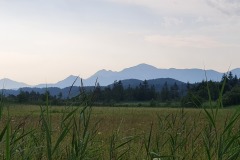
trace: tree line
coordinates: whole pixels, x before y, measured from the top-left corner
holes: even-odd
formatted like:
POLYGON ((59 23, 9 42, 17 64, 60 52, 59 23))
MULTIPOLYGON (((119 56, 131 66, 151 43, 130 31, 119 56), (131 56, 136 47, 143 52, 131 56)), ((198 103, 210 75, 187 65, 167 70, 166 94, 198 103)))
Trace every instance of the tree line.
POLYGON ((187 93, 181 100, 182 106, 188 107, 186 106, 192 107, 201 106, 204 102, 208 102, 210 101, 214 102, 218 100, 221 98, 220 100, 225 107, 233 105, 239 105, 240 103, 240 79, 236 76, 238 75, 234 75, 230 72, 226 74, 223 74, 222 78, 220 82, 208 81, 202 81, 201 83, 191 84, 187 84, 187 93))
POLYGON ((20 90, 20 93, 17 95, 13 95, 11 94, 7 96, 3 96, 4 100, 11 103, 28 104, 36 104, 40 105, 42 104, 46 104, 47 101, 50 104, 56 105, 60 105, 64 103, 65 100, 62 99, 62 94, 61 92, 56 96, 57 95, 53 96, 46 90, 45 93, 40 94, 39 92, 31 91, 32 92, 20 90))
POLYGON ((123 102, 136 101, 143 101, 158 100, 162 102, 171 101, 177 101, 183 96, 180 91, 180 87, 175 82, 174 84, 170 86, 166 81, 164 84, 160 92, 159 93, 156 89, 154 84, 150 86, 146 80, 142 82, 144 83, 140 83, 137 87, 133 88, 130 85, 126 88, 125 89, 121 81, 115 81, 112 86, 104 87, 100 87, 98 83, 94 93, 95 95, 95 101, 98 102, 109 102, 111 101, 116 102, 120 102, 125 101, 123 102))
MULTIPOLYGON (((137 86, 133 88, 129 85, 128 87, 124 87, 121 81, 115 81, 112 86, 102 87, 98 84, 94 89, 86 91, 88 95, 93 95, 93 101, 97 103, 104 104, 108 104, 124 102, 143 102, 147 101, 156 100, 163 102, 172 101, 179 101, 183 95, 182 91, 179 86, 175 82, 173 85, 169 85, 166 81, 159 92, 154 85, 149 85, 147 81, 145 80, 137 86)), ((4 98, 10 102, 18 103, 41 104, 46 102, 46 99, 50 103, 56 105, 63 104, 70 99, 64 99, 61 92, 56 96, 51 95, 47 89, 45 93, 40 94, 39 92, 31 91, 32 92, 20 90, 20 92, 17 96, 13 95, 9 95, 4 98)), ((71 98, 73 101, 77 97, 71 98)))
MULTIPOLYGON (((95 104, 105 104, 107 105, 116 103, 127 102, 144 102, 155 101, 158 103, 164 103, 175 102, 179 103, 183 107, 200 107, 204 102, 213 101, 217 101, 223 87, 222 94, 222 101, 225 106, 236 105, 240 104, 240 80, 237 76, 232 74, 232 72, 227 73, 229 74, 224 74, 220 82, 208 81, 202 81, 202 82, 193 84, 187 83, 184 89, 176 83, 169 85, 166 81, 159 91, 154 85, 149 85, 146 80, 141 83, 135 87, 127 86, 129 87, 124 87, 122 81, 115 81, 112 85, 105 87, 101 87, 98 83, 93 90, 86 91, 88 95, 93 95, 93 100, 95 104)), ((4 97, 6 101, 17 103, 42 104, 48 101, 50 104, 57 105, 65 104, 67 101, 76 99, 78 96, 74 98, 68 99, 63 98, 61 91, 58 95, 53 96, 46 89, 46 92, 42 94, 33 91, 29 92, 20 90, 20 92, 17 96, 13 95, 9 95, 4 97)))

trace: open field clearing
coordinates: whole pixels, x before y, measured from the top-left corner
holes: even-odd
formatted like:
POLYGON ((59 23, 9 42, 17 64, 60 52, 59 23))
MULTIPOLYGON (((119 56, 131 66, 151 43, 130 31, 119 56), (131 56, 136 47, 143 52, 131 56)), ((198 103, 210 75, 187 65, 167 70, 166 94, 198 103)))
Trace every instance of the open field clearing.
POLYGON ((142 108, 98 107, 61 107, 55 106, 43 107, 41 111, 40 106, 22 105, 13 105, 7 108, 4 108, 2 118, 0 122, 1 129, 0 132, 0 155, 1 159, 99 159, 152 159, 155 157, 163 159, 239 159, 240 147, 240 142, 239 113, 234 114, 237 108, 216 110, 192 109, 158 108, 142 108))

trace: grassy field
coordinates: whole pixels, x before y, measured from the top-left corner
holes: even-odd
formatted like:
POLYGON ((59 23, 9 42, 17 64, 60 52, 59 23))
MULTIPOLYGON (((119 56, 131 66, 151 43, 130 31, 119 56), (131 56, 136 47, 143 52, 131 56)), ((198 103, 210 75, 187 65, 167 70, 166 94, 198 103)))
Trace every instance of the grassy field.
POLYGON ((3 112, 0 123, 0 159, 114 159, 151 159, 155 158, 168 159, 239 159, 240 153, 240 141, 239 112, 236 111, 237 107, 229 109, 219 109, 216 113, 216 109, 185 109, 163 108, 140 108, 136 107, 132 108, 110 107, 60 107, 56 106, 42 107, 26 105, 10 105, 9 107, 5 106, 3 112))

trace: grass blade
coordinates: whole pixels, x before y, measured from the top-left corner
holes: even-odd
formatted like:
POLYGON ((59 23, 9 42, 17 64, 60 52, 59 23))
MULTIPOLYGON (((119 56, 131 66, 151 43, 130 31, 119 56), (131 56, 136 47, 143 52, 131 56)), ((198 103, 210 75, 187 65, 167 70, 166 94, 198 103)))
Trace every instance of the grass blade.
POLYGON ((8 126, 8 124, 6 124, 6 125, 2 131, 0 135, 0 143, 3 139, 4 135, 7 130, 8 126))

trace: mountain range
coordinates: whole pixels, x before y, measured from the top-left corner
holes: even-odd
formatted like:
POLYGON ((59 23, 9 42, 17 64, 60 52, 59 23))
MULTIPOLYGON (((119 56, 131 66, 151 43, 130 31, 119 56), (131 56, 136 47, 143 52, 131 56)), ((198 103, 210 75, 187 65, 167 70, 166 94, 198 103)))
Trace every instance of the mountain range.
MULTIPOLYGON (((177 69, 173 68, 167 69, 162 69, 146 64, 139 64, 139 65, 124 69, 118 72, 104 69, 97 72, 89 78, 85 79, 83 77, 83 82, 84 86, 95 86, 96 81, 102 86, 106 86, 111 84, 117 80, 127 80, 131 79, 140 80, 146 80, 164 78, 171 78, 185 83, 189 82, 190 83, 194 83, 199 82, 206 79, 207 75, 208 80, 219 81, 221 80, 223 73, 216 71, 212 70, 194 69, 177 69)), ((49 87, 47 88, 54 87, 60 88, 62 89, 71 86, 76 79, 74 86, 81 86, 81 80, 74 75, 70 75, 69 77, 56 83, 48 84, 41 84, 33 86, 21 82, 17 82, 6 78, 0 80, 0 86, 5 89, 14 89, 16 90, 20 88, 27 87, 44 88, 49 87)), ((240 76, 240 68, 237 68, 230 71, 235 75, 240 76)))
MULTIPOLYGON (((55 87, 43 88, 39 88, 33 87, 35 88, 28 87, 24 87, 16 90, 10 89, 8 89, 0 90, 6 96, 12 95, 17 96, 21 91, 28 92, 30 92, 29 93, 33 91, 40 94, 44 94, 46 91, 46 90, 51 94, 49 95, 58 97, 61 92, 61 94, 63 99, 74 97, 80 94, 80 87, 76 86, 72 86, 74 87, 59 88, 55 87)), ((156 91, 160 92, 165 84, 166 82, 169 87, 174 86, 175 82, 178 86, 182 94, 183 93, 186 91, 187 85, 186 83, 173 79, 169 78, 161 78, 157 79, 147 80, 148 85, 150 86, 154 86, 156 91)), ((128 80, 123 80, 121 81, 123 88, 127 89, 128 87, 135 88, 141 84, 145 83, 143 82, 145 81, 134 79, 126 79, 128 80)), ((94 90, 94 86, 87 86, 89 87, 84 87, 85 91, 87 91, 94 90)), ((105 86, 112 88, 114 84, 109 84, 111 85, 105 86)), ((105 87, 100 87, 103 88, 105 87)))

